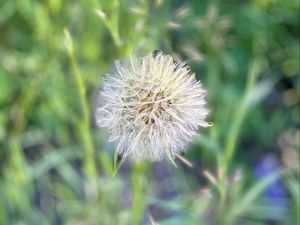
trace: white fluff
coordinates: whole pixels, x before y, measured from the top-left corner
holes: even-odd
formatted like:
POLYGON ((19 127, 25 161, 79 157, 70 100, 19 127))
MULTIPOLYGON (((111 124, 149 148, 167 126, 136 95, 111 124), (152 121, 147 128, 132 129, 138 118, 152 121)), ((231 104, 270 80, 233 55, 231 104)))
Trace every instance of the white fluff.
POLYGON ((172 56, 158 53, 154 56, 153 54, 140 58, 132 57, 130 62, 122 62, 118 61, 115 63, 116 69, 115 73, 107 75, 104 79, 103 88, 100 93, 99 101, 100 103, 96 111, 96 122, 98 126, 106 127, 110 137, 109 141, 116 141, 118 154, 124 157, 130 156, 134 160, 150 160, 159 161, 166 157, 173 158, 179 153, 185 150, 187 145, 196 134, 199 126, 206 127, 210 124, 205 121, 208 111, 205 105, 205 92, 200 83, 185 65, 184 63, 174 63, 172 56))

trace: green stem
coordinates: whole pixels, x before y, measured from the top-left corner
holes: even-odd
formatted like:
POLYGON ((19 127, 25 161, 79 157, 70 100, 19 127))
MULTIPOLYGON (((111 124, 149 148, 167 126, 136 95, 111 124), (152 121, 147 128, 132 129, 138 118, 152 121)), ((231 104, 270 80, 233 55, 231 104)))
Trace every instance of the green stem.
POLYGON ((132 206, 132 223, 130 223, 134 225, 138 225, 142 224, 142 220, 144 216, 144 212, 147 204, 147 197, 148 187, 149 185, 147 176, 149 169, 149 165, 148 165, 144 163, 136 163, 134 166, 132 174, 133 199, 132 206))
POLYGON ((249 95, 255 83, 260 72, 261 66, 261 60, 256 58, 253 61, 250 65, 249 68, 247 85, 246 86, 246 90, 242 99, 239 104, 237 104, 236 110, 233 116, 233 122, 231 127, 229 131, 227 141, 225 147, 225 155, 227 162, 228 166, 229 165, 235 153, 237 141, 238 141, 239 134, 240 129, 245 117, 247 110, 248 107, 247 102, 249 95))
MULTIPOLYGON (((220 64, 218 59, 217 56, 212 53, 211 53, 209 57, 208 64, 208 70, 207 74, 208 78, 208 90, 214 90, 208 95, 210 104, 213 104, 214 109, 216 110, 217 106, 218 108, 217 104, 215 104, 218 94, 219 96, 218 90, 219 90, 220 70, 220 64)), ((214 124, 209 130, 210 130, 210 135, 213 139, 218 140, 218 135, 219 137, 218 131, 219 133, 218 124, 214 124)))
POLYGON ((86 95, 86 90, 82 74, 79 68, 75 57, 72 39, 68 30, 65 28, 65 38, 69 56, 73 71, 75 82, 77 86, 81 111, 81 118, 78 123, 78 127, 81 135, 82 140, 82 144, 85 150, 86 156, 84 164, 84 169, 88 177, 97 177, 97 171, 96 164, 94 158, 94 146, 93 144, 90 123, 90 114, 88 101, 86 95))
POLYGON ((41 85, 42 79, 32 79, 28 84, 30 90, 26 89, 20 96, 21 96, 15 107, 17 107, 17 113, 15 118, 14 125, 11 135, 12 137, 9 144, 10 152, 10 158, 9 165, 6 170, 5 173, 6 178, 11 186, 9 193, 13 193, 13 197, 11 200, 11 204, 15 204, 15 208, 23 212, 31 208, 30 203, 30 195, 23 195, 24 191, 30 191, 30 183, 27 181, 30 179, 28 173, 28 167, 21 143, 22 134, 25 128, 28 121, 28 115, 31 111, 35 100, 37 96, 40 89, 39 88, 41 85), (14 201, 19 198, 18 202, 14 201))
POLYGON ((109 4, 112 4, 112 10, 109 12, 104 12, 100 3, 94 0, 93 3, 94 7, 98 10, 96 11, 100 11, 105 14, 100 16, 100 17, 106 26, 110 33, 113 39, 116 46, 119 47, 120 47, 122 42, 121 41, 119 30, 119 18, 120 4, 119 0, 114 0, 109 4), (106 15, 108 13, 111 15, 106 15))

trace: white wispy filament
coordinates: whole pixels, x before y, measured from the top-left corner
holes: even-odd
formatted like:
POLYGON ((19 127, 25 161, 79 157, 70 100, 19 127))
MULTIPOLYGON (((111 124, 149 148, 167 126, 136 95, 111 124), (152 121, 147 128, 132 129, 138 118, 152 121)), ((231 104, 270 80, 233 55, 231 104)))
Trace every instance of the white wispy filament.
POLYGON ((130 156, 132 159, 139 160, 145 159, 159 161, 166 157, 171 158, 185 150, 187 145, 197 133, 199 126, 206 127, 210 124, 205 121, 208 112, 204 98, 205 93, 200 82, 195 79, 195 74, 191 73, 185 63, 175 62, 171 56, 157 51, 155 53, 141 58, 132 57, 129 63, 117 61, 115 64, 116 68, 115 73, 107 75, 104 79, 103 87, 100 93, 99 101, 99 105, 96 111, 96 122, 98 126, 106 127, 110 137, 109 141, 116 141, 118 154, 124 157, 130 156))

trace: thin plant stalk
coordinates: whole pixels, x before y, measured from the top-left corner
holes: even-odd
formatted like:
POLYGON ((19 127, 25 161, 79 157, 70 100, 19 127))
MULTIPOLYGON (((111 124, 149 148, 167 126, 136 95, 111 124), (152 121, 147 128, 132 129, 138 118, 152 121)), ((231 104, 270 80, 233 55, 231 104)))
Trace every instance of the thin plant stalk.
POLYGON ((225 151, 226 163, 229 165, 235 153, 237 141, 239 136, 240 132, 239 133, 243 121, 247 112, 248 102, 248 97, 252 89, 256 82, 256 81, 261 69, 261 60, 256 58, 253 61, 250 65, 249 68, 247 84, 245 93, 240 103, 237 105, 235 114, 233 116, 234 119, 231 127, 229 131, 227 141, 225 147, 225 151))
POLYGON ((147 203, 147 199, 148 193, 147 195, 149 184, 149 180, 147 177, 149 169, 149 165, 145 163, 136 163, 133 168, 132 175, 132 182, 133 196, 131 213, 132 223, 130 223, 134 225, 138 225, 142 224, 143 216, 144 218, 144 213, 147 203))
POLYGON ((69 58, 72 66, 74 78, 78 89, 79 100, 81 108, 81 117, 78 122, 78 126, 82 140, 82 144, 84 147, 86 154, 84 165, 84 169, 88 177, 97 177, 97 171, 96 164, 94 158, 94 148, 91 131, 90 122, 90 114, 88 101, 86 95, 86 88, 84 83, 83 76, 79 68, 75 57, 73 44, 71 36, 68 30, 66 29, 64 30, 65 36, 66 44, 68 51, 69 58))
POLYGON ((18 199, 22 199, 18 204, 18 208, 22 211, 26 209, 30 209, 30 196, 23 194, 23 191, 28 188, 29 182, 28 183, 29 178, 27 173, 28 167, 22 147, 21 143, 22 133, 23 133, 27 123, 28 114, 30 113, 34 102, 40 89, 39 88, 42 79, 38 79, 38 81, 32 79, 28 85, 32 87, 29 91, 26 89, 20 98, 17 105, 18 109, 18 113, 16 117, 15 125, 12 131, 12 136, 10 144, 11 153, 10 160, 10 165, 6 173, 7 179, 13 184, 11 188, 15 190, 9 190, 16 195, 18 195, 18 199))

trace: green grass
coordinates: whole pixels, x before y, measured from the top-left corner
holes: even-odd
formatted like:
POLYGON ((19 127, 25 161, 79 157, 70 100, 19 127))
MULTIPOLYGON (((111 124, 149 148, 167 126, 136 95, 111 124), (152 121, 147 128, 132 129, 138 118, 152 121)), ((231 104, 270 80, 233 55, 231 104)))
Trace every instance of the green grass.
POLYGON ((64 1, 60 0, 38 1, 30 0, 2 1, 0 3, 0 224, 35 225, 62 224, 107 225, 144 224, 179 225, 247 224, 260 225, 267 224, 270 220, 279 225, 299 224, 299 78, 299 1, 260 0, 246 1, 218 1, 124 0, 64 1), (103 130, 95 127, 94 112, 103 76, 111 71, 115 60, 128 57, 132 54, 142 55, 150 53, 155 49, 161 49, 166 53, 178 56, 189 64, 207 90, 207 98, 210 111, 209 119, 214 125, 206 129, 202 129, 184 157, 194 164, 191 169, 179 160, 175 161, 177 168, 167 160, 159 163, 149 162, 137 164, 127 161, 117 168, 113 147, 107 143, 107 136, 103 130), (263 179, 257 179, 253 173, 260 161, 270 155, 277 160, 279 167, 263 179), (263 194, 271 186, 276 184, 279 178, 286 191, 284 206, 273 203, 263 194))

